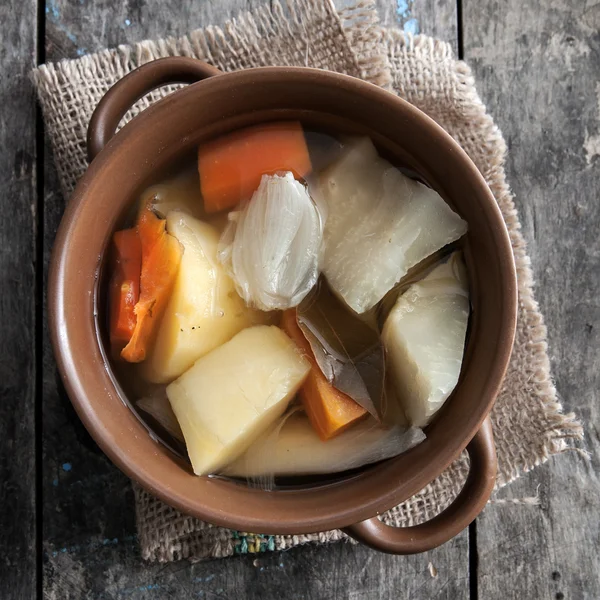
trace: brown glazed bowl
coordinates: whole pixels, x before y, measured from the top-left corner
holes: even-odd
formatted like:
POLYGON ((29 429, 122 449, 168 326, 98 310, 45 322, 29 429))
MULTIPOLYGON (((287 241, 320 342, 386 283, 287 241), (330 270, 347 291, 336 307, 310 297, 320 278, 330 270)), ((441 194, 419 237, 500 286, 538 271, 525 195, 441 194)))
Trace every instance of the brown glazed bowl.
POLYGON ((70 397, 82 421, 103 450, 118 467, 153 494, 179 510, 219 526, 266 534, 302 534, 339 528, 371 547, 393 553, 416 553, 432 548, 456 535, 476 517, 488 499, 495 481, 496 459, 489 414, 501 384, 510 356, 516 324, 516 273, 509 239, 499 208, 478 169, 452 138, 427 116, 403 100, 375 86, 347 76, 306 68, 260 68, 226 74, 191 58, 166 58, 144 65, 118 82, 100 102, 90 124, 88 143, 91 164, 71 198, 58 231, 51 263, 49 293, 51 335, 59 369, 70 397), (128 204, 166 167, 191 154, 204 141, 231 130, 260 122, 291 118, 318 127, 370 135, 385 155, 419 173, 469 224, 464 249, 471 282, 472 308, 470 331, 460 382, 437 418, 426 430, 427 440, 401 456, 364 469, 358 475, 320 485, 267 492, 227 480, 194 476, 186 463, 152 438, 124 401, 103 349, 99 319, 104 307, 98 290, 106 246, 128 204), (377 516, 421 490, 444 470, 466 447, 470 456, 470 473, 462 492, 444 512, 422 525, 395 529, 377 520, 377 516), (120 119, 136 100, 154 88, 177 81, 191 84, 146 109, 115 135, 120 119))

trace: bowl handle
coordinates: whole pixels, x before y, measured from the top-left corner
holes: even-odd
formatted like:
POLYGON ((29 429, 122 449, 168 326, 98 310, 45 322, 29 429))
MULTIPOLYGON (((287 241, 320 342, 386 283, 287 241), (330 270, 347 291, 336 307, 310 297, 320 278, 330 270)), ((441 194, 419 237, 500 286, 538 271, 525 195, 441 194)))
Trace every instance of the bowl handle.
POLYGON ((111 87, 98 104, 92 116, 88 127, 87 138, 88 158, 90 162, 96 157, 107 143, 114 135, 118 125, 123 117, 135 102, 154 89, 165 85, 177 83, 193 83, 212 76, 223 74, 220 70, 202 61, 187 57, 169 57, 155 60, 141 66, 128 74, 111 87))
POLYGON ((488 501, 495 483, 497 463, 492 427, 488 416, 467 447, 470 460, 469 473, 465 484, 459 495, 455 499, 444 511, 429 521, 415 526, 402 528, 386 525, 376 517, 343 528, 345 533, 362 543, 377 550, 393 554, 415 554, 432 549, 446 542, 459 533, 473 521, 488 501))

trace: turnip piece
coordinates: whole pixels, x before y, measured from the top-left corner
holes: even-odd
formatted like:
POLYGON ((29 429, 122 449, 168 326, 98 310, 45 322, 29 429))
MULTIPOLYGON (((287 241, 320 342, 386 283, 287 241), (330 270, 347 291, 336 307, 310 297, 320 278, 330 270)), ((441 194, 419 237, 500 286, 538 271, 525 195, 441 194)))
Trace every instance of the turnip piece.
POLYGON ((437 250, 461 237, 467 230, 467 223, 450 208, 436 191, 410 178, 379 156, 369 138, 357 138, 347 146, 338 161, 324 171, 319 181, 319 191, 327 206, 328 212, 324 235, 323 271, 333 290, 357 313, 363 313, 377 304, 412 267, 437 250))
POLYGON ((458 381, 463 357, 470 308, 467 277, 460 253, 453 254, 447 262, 437 267, 422 280, 409 287, 398 299, 386 320, 382 336, 389 362, 388 367, 398 397, 411 424, 420 427, 425 426, 442 406, 454 389, 458 381))

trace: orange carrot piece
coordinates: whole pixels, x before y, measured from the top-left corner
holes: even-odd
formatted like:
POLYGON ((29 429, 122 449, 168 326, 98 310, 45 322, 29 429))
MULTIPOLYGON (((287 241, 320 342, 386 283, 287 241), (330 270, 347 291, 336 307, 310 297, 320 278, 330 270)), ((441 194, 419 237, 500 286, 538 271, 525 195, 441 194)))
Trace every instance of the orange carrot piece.
POLYGON ((231 208, 244 200, 249 199, 259 186, 262 175, 275 173, 279 171, 291 171, 296 178, 304 178, 312 169, 308 150, 301 124, 295 121, 269 123, 251 127, 231 133, 201 146, 198 151, 198 167, 205 212, 212 213, 231 208))
POLYGON ((282 318, 281 327, 296 344, 311 363, 311 370, 300 391, 300 396, 310 422, 322 440, 326 441, 339 434, 353 424, 367 415, 367 411, 347 395, 338 390, 329 383, 317 364, 309 344, 297 323, 296 310, 292 309, 284 312, 282 318))
POLYGON ((121 353, 122 358, 130 362, 139 362, 145 359, 149 348, 153 341, 176 279, 182 255, 182 248, 177 239, 166 232, 166 221, 159 218, 147 207, 140 215, 137 226, 137 231, 140 238, 142 260, 141 264, 140 297, 135 307, 136 325, 130 340, 121 353))
POLYGON ((139 299, 140 287, 141 259, 141 244, 136 230, 132 228, 116 232, 113 237, 113 259, 111 263, 111 270, 112 274, 109 293, 110 315, 109 337, 113 356, 118 356, 123 348, 129 341, 135 328, 136 323, 135 306, 139 299))

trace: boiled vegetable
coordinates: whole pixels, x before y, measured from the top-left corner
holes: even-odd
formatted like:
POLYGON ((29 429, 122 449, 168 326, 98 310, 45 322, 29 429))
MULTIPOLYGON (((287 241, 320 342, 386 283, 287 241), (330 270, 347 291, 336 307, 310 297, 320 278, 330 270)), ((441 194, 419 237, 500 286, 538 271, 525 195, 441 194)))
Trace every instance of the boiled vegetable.
POLYGON ((151 393, 139 399, 136 403, 139 408, 148 414, 153 418, 171 435, 178 440, 184 442, 183 434, 176 417, 170 405, 165 389, 162 385, 160 388, 155 390, 151 393))
POLYGON ((164 310, 169 300, 170 294, 178 272, 182 254, 182 250, 178 241, 166 232, 165 220, 158 218, 149 207, 141 212, 136 228, 140 239, 142 256, 140 284, 140 297, 135 307, 136 325, 130 340, 120 355, 129 362, 139 362, 145 359, 154 340, 164 310))
POLYGON ((141 196, 141 208, 149 207, 161 218, 165 218, 173 210, 185 212, 197 218, 201 218, 205 216, 200 189, 197 169, 188 169, 174 177, 161 182, 146 189, 141 196))
POLYGON ((363 313, 372 307, 416 264, 445 245, 457 239, 467 231, 467 225, 444 201, 434 190, 406 176, 377 154, 376 150, 369 138, 360 138, 349 144, 339 160, 326 170, 320 179, 319 189, 328 205, 328 214, 324 237, 325 245, 323 272, 334 291, 357 313, 363 313))
POLYGON ((396 425, 406 428, 410 425, 403 408, 397 395, 395 386, 391 380, 391 376, 386 377, 385 389, 384 387, 385 396, 382 409, 382 424, 389 427, 396 425))
POLYGON ((140 241, 136 229, 128 229, 115 232, 113 241, 109 298, 110 312, 110 335, 111 352, 114 357, 118 357, 122 350, 132 337, 136 323, 135 306, 139 299, 140 287, 141 261, 142 254, 140 241))
POLYGON ((340 472, 359 467, 401 454, 425 439, 422 430, 417 428, 404 429, 400 427, 386 428, 379 427, 370 419, 360 423, 328 441, 321 440, 306 417, 300 414, 293 414, 281 426, 277 426, 268 434, 256 440, 243 455, 231 463, 223 470, 223 474, 231 476, 250 477, 323 474, 340 472))
POLYGON ((467 278, 459 252, 450 257, 449 261, 439 266, 420 282, 412 285, 405 293, 400 296, 384 325, 383 338, 390 364, 390 370, 398 397, 411 424, 420 427, 425 426, 444 403, 455 387, 460 373, 470 309, 467 278))
POLYGON ((201 475, 216 472, 244 452, 250 444, 281 416, 308 374, 310 365, 283 331, 276 326, 255 326, 242 331, 229 341, 198 360, 194 366, 167 387, 167 395, 184 435, 188 453, 195 473, 201 475))
POLYGON ((147 380, 158 383, 171 381, 186 371, 201 357, 230 339, 241 330, 255 324, 267 323, 272 315, 248 308, 236 292, 232 281, 217 259, 218 232, 214 227, 185 213, 173 211, 167 216, 167 227, 170 234, 176 238, 184 250, 179 271, 152 350, 142 367, 142 374, 147 380))
POLYGON ((239 212, 230 214, 231 223, 223 234, 219 247, 219 259, 227 268, 235 282, 237 291, 248 304, 266 311, 278 309, 282 310, 296 306, 317 282, 322 240, 322 223, 318 209, 309 196, 305 186, 296 181, 290 171, 282 175, 264 175, 250 202, 239 212))
POLYGON ((258 187, 264 174, 274 174, 280 171, 290 171, 298 178, 303 178, 311 171, 311 165, 307 147, 302 128, 299 122, 277 122, 259 125, 234 132, 202 145, 198 152, 198 166, 202 196, 206 212, 211 213, 234 207, 242 201, 248 200, 258 187))
POLYGON ((376 419, 380 419, 382 402, 384 391, 385 369, 384 348, 374 321, 361 319, 333 294, 326 282, 321 280, 318 285, 297 308, 298 325, 311 346, 315 359, 328 382, 355 401, 373 415, 376 419))
POLYGON ((284 312, 281 322, 281 327, 294 342, 311 363, 311 370, 299 393, 310 422, 322 440, 327 440, 339 434, 353 424, 367 415, 367 411, 351 398, 338 390, 329 383, 318 366, 308 342, 297 323, 295 310, 292 309, 284 312))

